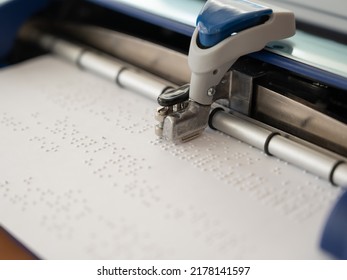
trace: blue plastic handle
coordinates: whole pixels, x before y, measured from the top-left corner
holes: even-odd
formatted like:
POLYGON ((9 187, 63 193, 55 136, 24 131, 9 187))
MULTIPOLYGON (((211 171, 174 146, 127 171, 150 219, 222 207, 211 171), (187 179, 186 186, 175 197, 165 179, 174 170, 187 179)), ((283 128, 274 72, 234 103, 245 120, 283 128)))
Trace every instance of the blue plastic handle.
POLYGON ((330 215, 324 229, 321 241, 321 248, 331 254, 338 259, 342 259, 347 260, 347 191, 342 194, 330 215))
POLYGON ((233 34, 260 24, 266 21, 273 11, 269 8, 246 0, 211 0, 206 2, 197 19, 197 26, 199 34, 199 43, 204 47, 212 47, 233 34))

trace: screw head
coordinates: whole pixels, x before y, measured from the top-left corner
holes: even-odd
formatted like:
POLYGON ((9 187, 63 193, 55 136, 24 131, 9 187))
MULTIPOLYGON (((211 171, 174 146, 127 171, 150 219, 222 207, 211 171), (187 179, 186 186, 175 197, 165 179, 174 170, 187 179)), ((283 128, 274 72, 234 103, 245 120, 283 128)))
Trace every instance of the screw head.
POLYGON ((212 87, 208 89, 207 93, 208 97, 209 95, 210 97, 214 95, 216 91, 214 87, 212 87))

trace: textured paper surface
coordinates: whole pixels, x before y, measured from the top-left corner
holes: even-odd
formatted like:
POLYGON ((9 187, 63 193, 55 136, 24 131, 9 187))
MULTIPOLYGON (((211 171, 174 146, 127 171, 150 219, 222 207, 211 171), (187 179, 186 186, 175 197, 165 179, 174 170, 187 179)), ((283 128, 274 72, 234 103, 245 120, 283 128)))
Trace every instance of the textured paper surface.
POLYGON ((188 143, 176 145, 157 139, 154 132, 156 102, 124 90, 94 75, 84 72, 50 55, 0 70, 0 223, 41 258, 56 259, 208 259, 235 258, 239 259, 282 258, 327 258, 319 249, 318 244, 324 222, 339 191, 328 183, 297 168, 271 157, 256 149, 218 132, 207 129, 203 136, 188 143))

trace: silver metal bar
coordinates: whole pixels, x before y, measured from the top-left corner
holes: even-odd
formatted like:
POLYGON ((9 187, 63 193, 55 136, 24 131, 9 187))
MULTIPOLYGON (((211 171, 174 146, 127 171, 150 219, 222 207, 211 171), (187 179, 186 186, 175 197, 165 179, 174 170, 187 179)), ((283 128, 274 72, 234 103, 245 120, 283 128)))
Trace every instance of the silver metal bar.
MULTIPOLYGON (((321 153, 285 138, 280 135, 276 135, 268 142, 268 150, 270 154, 291 163, 304 169, 310 172, 328 180, 332 169, 335 164, 338 160, 330 157, 321 153)), ((346 185, 347 183, 347 176, 346 178, 346 185)))
POLYGON ((59 38, 32 28, 29 28, 26 32, 22 32, 22 38, 37 44, 44 49, 58 55, 75 64, 80 68, 96 74, 119 85, 124 88, 138 93, 150 99, 154 100, 165 90, 174 86, 174 84, 137 68, 135 68, 115 58, 70 42, 63 40, 59 38))
POLYGON ((319 143, 320 146, 328 148, 342 155, 347 156, 347 125, 333 118, 319 112, 294 100, 261 86, 256 86, 257 97, 256 98, 256 104, 254 108, 255 118, 259 117, 266 118, 271 126, 275 123, 277 127, 285 126, 292 134, 299 133, 299 136, 310 142, 319 143))
POLYGON ((220 110, 216 110, 211 114, 210 121, 212 127, 262 150, 269 155, 272 155, 308 171, 324 179, 328 180, 334 185, 347 185, 347 163, 341 160, 341 157, 334 157, 330 155, 319 152, 319 151, 298 143, 286 138, 279 134, 258 126, 255 124, 239 118, 233 115, 220 110))
POLYGON ((158 81, 156 77, 149 77, 149 73, 146 77, 142 74, 144 73, 132 71, 128 69, 123 69, 119 74, 117 81, 120 86, 128 89, 132 91, 139 92, 143 95, 153 100, 156 100, 160 93, 161 93, 167 89, 173 87, 168 84, 163 84, 162 82, 158 81))
POLYGON ((60 40, 60 39, 48 34, 42 35, 39 31, 34 29, 30 29, 30 32, 25 32, 26 38, 29 41, 34 42, 39 45, 42 49, 49 50, 64 58, 69 61, 73 62, 77 62, 80 55, 85 49, 81 47, 66 41, 60 40))
POLYGON ((103 56, 98 53, 96 53, 89 51, 84 51, 76 62, 77 65, 83 69, 89 71, 107 79, 113 81, 115 81, 118 74, 123 67, 120 63, 116 61, 103 56))
POLYGON ((54 29, 68 35, 81 42, 102 51, 110 54, 135 66, 145 70, 174 83, 181 84, 189 83, 191 73, 188 64, 187 55, 145 40, 120 33, 116 31, 94 26, 84 24, 68 23, 62 23, 50 24, 54 29))
POLYGON ((346 182, 347 166, 346 164, 341 164, 338 169, 337 167, 335 170, 335 172, 333 172, 332 177, 333 183, 334 181, 336 185, 342 185, 346 186, 346 182))
POLYGON ((212 126, 217 129, 227 134, 231 135, 232 132, 232 136, 255 147, 259 149, 263 149, 266 140, 272 132, 264 128, 255 125, 242 119, 236 117, 232 115, 229 116, 231 117, 227 117, 223 114, 219 112, 215 114, 211 114, 212 120, 212 126))

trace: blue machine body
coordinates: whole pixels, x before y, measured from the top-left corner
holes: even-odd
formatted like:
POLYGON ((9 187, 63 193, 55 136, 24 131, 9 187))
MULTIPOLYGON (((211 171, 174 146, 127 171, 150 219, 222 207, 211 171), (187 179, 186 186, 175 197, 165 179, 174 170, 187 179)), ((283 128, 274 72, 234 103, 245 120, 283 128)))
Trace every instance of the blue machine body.
POLYGON ((347 191, 345 191, 338 200, 331 213, 324 229, 321 241, 321 248, 337 258, 347 260, 347 191))
POLYGON ((16 37, 17 32, 24 22, 33 15, 38 12, 45 8, 52 0, 9 0, 11 1, 6 1, 0 5, 0 59, 4 58, 10 51, 12 47, 16 37))

